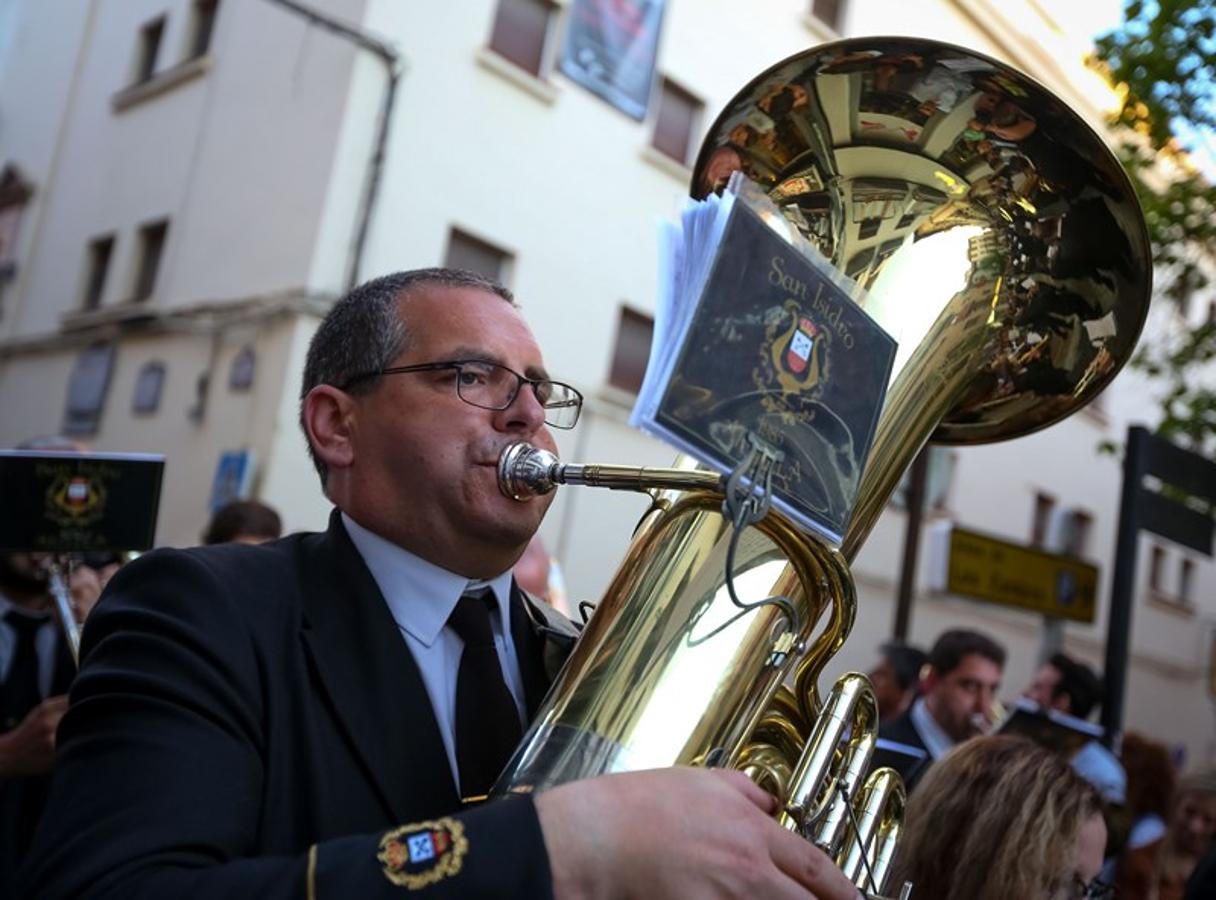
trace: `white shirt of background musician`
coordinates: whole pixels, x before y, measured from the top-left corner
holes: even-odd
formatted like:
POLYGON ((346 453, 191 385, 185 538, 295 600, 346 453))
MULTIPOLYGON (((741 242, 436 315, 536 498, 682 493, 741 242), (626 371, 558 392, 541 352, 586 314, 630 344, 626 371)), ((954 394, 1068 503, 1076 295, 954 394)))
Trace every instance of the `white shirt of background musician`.
POLYGON ((446 624, 460 597, 471 587, 488 586, 493 592, 500 615, 492 619, 496 647, 506 683, 515 701, 522 722, 526 722, 523 683, 511 633, 510 600, 512 573, 508 571, 489 581, 474 582, 424 560, 364 528, 342 512, 343 524, 377 584, 405 642, 417 664, 441 733, 455 784, 460 787, 455 748, 455 713, 457 678, 463 642, 446 624))
MULTIPOLYGON (((56 662, 56 623, 51 616, 37 631, 35 637, 35 646, 39 662, 38 683, 40 693, 43 698, 47 697, 50 691, 56 662)), ((11 609, 24 610, 0 593, 0 683, 7 681, 9 672, 16 649, 17 639, 16 630, 4 620, 11 609)))
POLYGON ((923 698, 918 698, 914 703, 910 711, 910 719, 920 736, 930 756, 935 760, 939 759, 955 746, 955 742, 943 731, 927 708, 923 698))

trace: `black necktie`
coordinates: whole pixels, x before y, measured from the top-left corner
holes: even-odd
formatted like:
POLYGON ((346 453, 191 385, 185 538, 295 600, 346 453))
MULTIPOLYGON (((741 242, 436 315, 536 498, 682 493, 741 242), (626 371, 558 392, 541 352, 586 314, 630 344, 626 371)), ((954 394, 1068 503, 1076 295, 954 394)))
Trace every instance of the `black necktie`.
POLYGON ((505 681, 494 641, 491 617, 492 594, 487 588, 461 596, 447 623, 464 642, 457 678, 455 744, 462 796, 469 797, 485 795, 519 742, 522 732, 518 709, 505 681))
POLYGON ((5 621, 16 633, 16 640, 12 659, 6 679, 0 687, 0 731, 8 731, 17 725, 42 699, 38 683, 39 665, 35 639, 39 628, 47 621, 47 617, 35 617, 10 609, 5 616, 5 621))

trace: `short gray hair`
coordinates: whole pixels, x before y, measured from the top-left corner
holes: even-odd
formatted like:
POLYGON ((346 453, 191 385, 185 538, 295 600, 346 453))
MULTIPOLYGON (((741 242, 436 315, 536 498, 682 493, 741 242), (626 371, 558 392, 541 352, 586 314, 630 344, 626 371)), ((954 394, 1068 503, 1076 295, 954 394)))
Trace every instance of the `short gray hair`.
POLYGON ((305 436, 307 449, 325 487, 328 469, 314 450, 303 422, 304 400, 313 388, 321 384, 333 385, 354 394, 369 393, 379 382, 379 378, 366 378, 346 387, 352 379, 386 368, 407 346, 409 336, 398 304, 417 288, 432 286, 476 289, 495 294, 515 306, 512 293, 504 286, 486 277, 466 270, 443 268, 427 268, 390 274, 363 283, 338 300, 324 318, 309 345, 300 393, 300 424, 305 436))

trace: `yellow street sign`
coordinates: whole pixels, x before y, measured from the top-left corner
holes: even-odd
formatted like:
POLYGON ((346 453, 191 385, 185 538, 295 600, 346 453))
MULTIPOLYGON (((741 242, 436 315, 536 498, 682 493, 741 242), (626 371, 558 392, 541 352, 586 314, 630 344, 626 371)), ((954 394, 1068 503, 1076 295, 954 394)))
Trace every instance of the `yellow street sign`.
POLYGON ((1091 623, 1095 617, 1098 571, 1096 567, 1075 558, 1018 545, 954 526, 950 535, 946 591, 1001 605, 1019 608, 1055 617, 1091 623))

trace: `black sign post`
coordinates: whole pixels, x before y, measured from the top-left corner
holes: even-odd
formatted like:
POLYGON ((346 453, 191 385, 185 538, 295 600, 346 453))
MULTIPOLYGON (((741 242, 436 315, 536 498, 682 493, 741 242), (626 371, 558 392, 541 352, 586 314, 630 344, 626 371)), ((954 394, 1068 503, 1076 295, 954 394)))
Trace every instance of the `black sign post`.
POLYGON ((1208 556, 1212 556, 1213 520, 1210 512, 1198 509, 1186 502, 1166 495, 1172 492, 1210 504, 1216 501, 1216 463, 1151 434, 1143 426, 1131 426, 1128 431, 1112 581, 1105 663, 1105 693, 1102 709, 1102 722, 1108 747, 1121 731, 1130 643, 1139 531, 1145 529, 1208 556), (1142 482, 1150 476, 1160 480, 1162 489, 1147 488, 1142 482))

